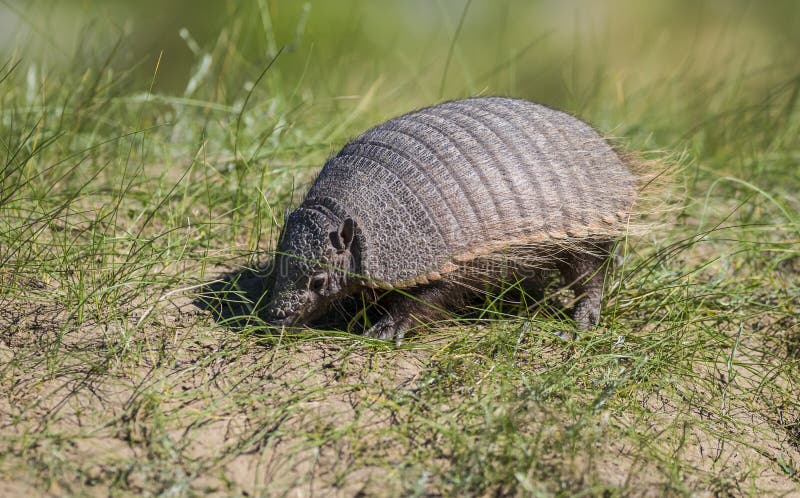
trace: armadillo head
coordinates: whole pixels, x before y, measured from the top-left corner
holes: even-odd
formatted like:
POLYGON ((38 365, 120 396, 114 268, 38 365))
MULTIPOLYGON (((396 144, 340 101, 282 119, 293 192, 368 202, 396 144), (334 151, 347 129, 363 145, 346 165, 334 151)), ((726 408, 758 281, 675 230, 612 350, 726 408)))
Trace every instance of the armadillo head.
POLYGON ((331 303, 351 292, 355 280, 351 277, 358 267, 354 243, 356 224, 352 218, 339 219, 330 213, 310 208, 300 208, 290 214, 286 220, 276 255, 270 301, 265 312, 267 320, 274 325, 291 325, 317 318, 327 310, 331 303))

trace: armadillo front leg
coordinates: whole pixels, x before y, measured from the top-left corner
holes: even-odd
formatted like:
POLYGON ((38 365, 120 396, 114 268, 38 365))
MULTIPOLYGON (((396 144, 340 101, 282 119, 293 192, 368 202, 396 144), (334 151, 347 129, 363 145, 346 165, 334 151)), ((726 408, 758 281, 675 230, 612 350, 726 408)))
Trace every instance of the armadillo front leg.
POLYGON ((572 315, 578 327, 585 330, 599 323, 604 279, 611 247, 610 241, 590 246, 586 251, 577 251, 572 253, 559 264, 559 269, 565 279, 567 285, 572 288, 577 299, 573 309, 572 315))
POLYGON ((465 288, 448 281, 440 281, 409 290, 407 294, 397 294, 393 296, 383 305, 386 309, 386 313, 369 329, 364 334, 364 336, 382 339, 395 339, 398 343, 402 341, 407 331, 419 323, 429 323, 444 318, 447 314, 447 310, 457 306, 464 301, 467 292, 465 288))

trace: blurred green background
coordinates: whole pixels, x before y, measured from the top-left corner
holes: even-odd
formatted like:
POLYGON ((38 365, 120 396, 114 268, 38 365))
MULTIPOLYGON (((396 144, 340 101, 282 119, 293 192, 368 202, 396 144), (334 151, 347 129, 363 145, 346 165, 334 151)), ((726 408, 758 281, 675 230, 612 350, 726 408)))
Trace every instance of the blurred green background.
POLYGON ((386 100, 415 93, 423 101, 481 93, 511 94, 580 111, 607 84, 621 101, 627 90, 683 74, 712 74, 735 61, 746 72, 754 73, 774 70, 799 71, 800 3, 790 0, 759 2, 739 0, 603 1, 489 1, 485 0, 333 1, 196 1, 4 0, 0 4, 0 40, 6 58, 24 54, 26 60, 75 68, 110 57, 109 65, 119 71, 131 71, 137 80, 150 84, 158 57, 162 57, 154 87, 160 93, 183 94, 203 54, 212 54, 211 64, 218 73, 228 68, 251 68, 225 80, 228 97, 239 92, 241 84, 257 76, 280 47, 285 47, 277 66, 283 79, 324 98, 364 93, 378 80, 380 93, 386 100))

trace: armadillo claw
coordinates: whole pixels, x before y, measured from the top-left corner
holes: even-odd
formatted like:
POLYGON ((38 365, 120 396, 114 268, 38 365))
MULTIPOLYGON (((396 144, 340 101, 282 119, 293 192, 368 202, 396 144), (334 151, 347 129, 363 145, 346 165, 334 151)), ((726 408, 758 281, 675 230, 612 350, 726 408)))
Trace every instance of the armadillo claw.
POLYGON ((371 328, 364 332, 364 336, 384 340, 394 339, 397 346, 401 346, 406 333, 411 327, 413 323, 407 316, 403 316, 399 319, 395 319, 391 315, 387 314, 375 323, 371 328))
POLYGON ((405 334, 405 329, 401 327, 396 330, 395 335, 395 345, 398 346, 398 347, 402 345, 405 334))
POLYGON ((365 337, 375 338, 383 340, 395 338, 397 332, 397 328, 394 320, 391 315, 388 314, 383 317, 364 333, 365 337))
POLYGON ((569 342, 573 341, 577 338, 577 334, 573 330, 563 329, 557 329, 553 331, 554 335, 565 342, 569 342))
POLYGON ((600 308, 599 303, 595 303, 588 299, 584 299, 575 304, 573 311, 573 318, 580 330, 588 330, 597 326, 600 320, 600 308))

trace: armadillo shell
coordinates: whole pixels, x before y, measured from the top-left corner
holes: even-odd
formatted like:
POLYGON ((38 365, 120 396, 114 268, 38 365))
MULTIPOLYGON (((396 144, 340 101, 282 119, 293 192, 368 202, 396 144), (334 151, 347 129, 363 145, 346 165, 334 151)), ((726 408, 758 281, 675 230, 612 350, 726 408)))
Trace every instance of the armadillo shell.
POLYGON ((445 273, 472 259, 511 246, 517 247, 574 237, 606 236, 620 231, 636 195, 636 178, 602 137, 583 121, 547 107, 518 99, 487 97, 452 101, 415 111, 375 126, 347 144, 339 153, 327 161, 302 205, 321 205, 354 218, 360 230, 361 274, 386 286, 402 287, 445 273))

